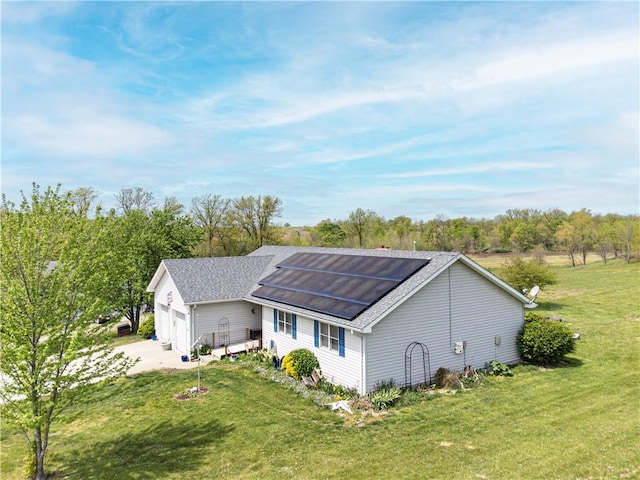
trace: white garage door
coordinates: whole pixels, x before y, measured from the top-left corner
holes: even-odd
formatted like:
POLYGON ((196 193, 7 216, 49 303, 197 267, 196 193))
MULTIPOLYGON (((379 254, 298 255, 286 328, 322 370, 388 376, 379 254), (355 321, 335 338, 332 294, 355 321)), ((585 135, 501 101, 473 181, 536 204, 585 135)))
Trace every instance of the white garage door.
POLYGON ((162 340, 169 341, 171 340, 169 313, 168 307, 164 305, 161 305, 159 321, 158 325, 159 329, 157 333, 158 338, 162 340))
POLYGON ((185 315, 180 312, 175 312, 176 328, 176 342, 174 346, 177 350, 184 354, 189 354, 188 350, 187 341, 187 331, 185 315))

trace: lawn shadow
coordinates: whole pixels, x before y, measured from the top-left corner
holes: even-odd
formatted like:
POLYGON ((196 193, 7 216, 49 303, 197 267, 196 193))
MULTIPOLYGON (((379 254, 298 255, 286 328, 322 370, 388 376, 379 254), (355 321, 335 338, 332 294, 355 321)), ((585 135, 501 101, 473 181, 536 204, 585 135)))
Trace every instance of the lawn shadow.
POLYGON ((584 364, 583 360, 573 357, 565 357, 558 367, 560 368, 564 368, 579 367, 583 366, 584 364))
POLYGON ((137 432, 127 432, 111 440, 97 442, 93 444, 84 444, 73 449, 58 459, 66 467, 60 474, 65 477, 89 479, 111 478, 130 479, 154 479, 163 478, 168 475, 192 472, 202 463, 210 462, 210 450, 212 445, 219 444, 235 429, 232 425, 223 425, 218 421, 199 422, 195 420, 175 424, 169 421, 159 424, 152 423, 147 429, 137 432))
POLYGON ((546 302, 536 302, 538 306, 536 309, 532 310, 534 312, 539 309, 542 310, 552 312, 560 311, 564 308, 563 304, 552 302, 544 301, 546 302))

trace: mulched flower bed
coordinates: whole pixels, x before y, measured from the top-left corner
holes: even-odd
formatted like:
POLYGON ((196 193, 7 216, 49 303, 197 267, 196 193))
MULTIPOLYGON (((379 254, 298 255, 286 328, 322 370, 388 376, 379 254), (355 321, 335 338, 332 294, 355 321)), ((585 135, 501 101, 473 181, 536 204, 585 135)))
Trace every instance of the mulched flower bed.
POLYGON ((178 394, 174 398, 177 400, 186 400, 193 399, 205 394, 209 391, 209 387, 200 387, 199 393, 196 387, 192 388, 184 391, 178 394))

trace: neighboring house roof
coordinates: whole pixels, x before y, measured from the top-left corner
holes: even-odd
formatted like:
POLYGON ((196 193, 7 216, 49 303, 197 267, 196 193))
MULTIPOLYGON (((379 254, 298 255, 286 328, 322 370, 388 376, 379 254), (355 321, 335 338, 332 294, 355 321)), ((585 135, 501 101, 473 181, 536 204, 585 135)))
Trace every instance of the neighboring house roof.
POLYGON ((147 289, 149 291, 153 291, 166 271, 186 305, 218 302, 238 299, 242 299, 260 278, 272 259, 264 256, 253 256, 249 257, 222 257, 179 259, 167 259, 162 261, 147 289))

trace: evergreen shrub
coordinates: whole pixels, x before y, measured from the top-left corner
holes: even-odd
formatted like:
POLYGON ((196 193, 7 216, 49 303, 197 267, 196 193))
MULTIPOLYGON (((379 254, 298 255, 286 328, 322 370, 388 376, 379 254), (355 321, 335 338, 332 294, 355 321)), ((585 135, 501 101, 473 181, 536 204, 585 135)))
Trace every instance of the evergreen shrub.
POLYGON ((522 359, 528 362, 540 365, 557 365, 563 358, 567 354, 575 351, 575 341, 571 330, 567 327, 559 322, 547 320, 535 320, 526 323, 520 333, 517 342, 519 351, 522 359))
POLYGON ((146 339, 150 339, 155 333, 155 328, 154 315, 150 314, 140 325, 138 329, 138 335, 146 339))

